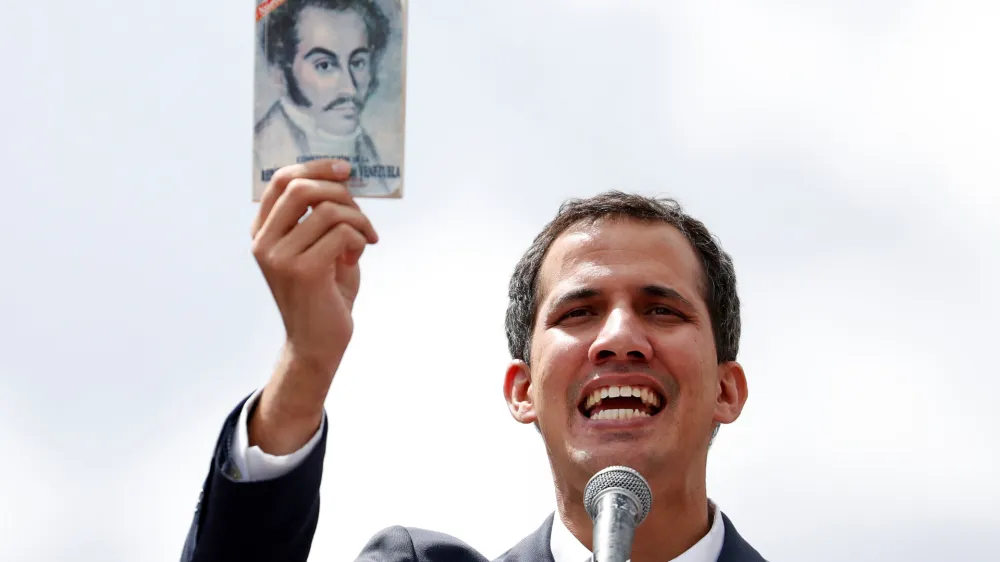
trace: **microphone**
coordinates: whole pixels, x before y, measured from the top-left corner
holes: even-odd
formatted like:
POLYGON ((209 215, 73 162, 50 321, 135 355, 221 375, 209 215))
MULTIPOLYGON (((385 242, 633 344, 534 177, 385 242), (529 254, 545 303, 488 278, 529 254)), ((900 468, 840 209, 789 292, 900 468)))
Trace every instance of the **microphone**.
POLYGON ((627 562, 630 558, 635 530, 648 514, 652 503, 651 489, 645 479, 636 470, 623 466, 613 466, 604 469, 595 474, 586 485, 584 497, 584 504, 589 515, 593 522, 593 551, 592 562, 627 562))

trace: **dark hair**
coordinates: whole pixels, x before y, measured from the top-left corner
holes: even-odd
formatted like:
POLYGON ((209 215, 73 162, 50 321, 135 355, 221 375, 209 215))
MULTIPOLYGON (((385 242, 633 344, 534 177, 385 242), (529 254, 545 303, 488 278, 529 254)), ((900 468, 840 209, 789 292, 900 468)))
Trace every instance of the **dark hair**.
POLYGON ((369 45, 372 50, 372 62, 374 66, 388 44, 390 23, 386 16, 374 0, 286 0, 266 17, 263 31, 260 36, 261 46, 268 63, 284 68, 291 65, 298 47, 296 28, 299 15, 305 7, 314 7, 337 12, 351 10, 356 11, 365 22, 369 45))
POLYGON ((662 222, 677 228, 692 245, 702 266, 702 294, 708 309, 719 363, 734 361, 737 355, 741 330, 740 303, 737 292, 734 266, 731 258, 721 247, 715 236, 711 234, 702 222, 684 213, 679 202, 668 198, 654 198, 614 191, 610 191, 585 199, 570 199, 562 204, 556 216, 538 235, 516 266, 509 285, 509 303, 506 315, 506 332, 509 350, 513 358, 530 363, 530 345, 537 309, 539 273, 544 259, 553 242, 567 229, 580 223, 591 224, 603 219, 629 219, 649 223, 662 222))

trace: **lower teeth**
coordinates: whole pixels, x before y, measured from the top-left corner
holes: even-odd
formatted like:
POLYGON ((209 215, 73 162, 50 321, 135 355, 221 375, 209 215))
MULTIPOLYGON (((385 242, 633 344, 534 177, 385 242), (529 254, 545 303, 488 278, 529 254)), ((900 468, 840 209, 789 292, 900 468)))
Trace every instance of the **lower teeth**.
POLYGON ((608 409, 595 413, 590 419, 596 420, 619 419, 627 420, 636 417, 650 417, 650 415, 643 411, 627 409, 608 409))

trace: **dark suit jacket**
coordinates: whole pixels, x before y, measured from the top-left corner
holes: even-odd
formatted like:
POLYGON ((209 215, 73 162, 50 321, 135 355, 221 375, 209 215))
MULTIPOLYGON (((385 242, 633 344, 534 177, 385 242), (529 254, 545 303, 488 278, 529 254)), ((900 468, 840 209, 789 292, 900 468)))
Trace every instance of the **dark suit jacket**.
MULTIPOLYGON (((229 462, 229 445, 243 402, 226 419, 218 440, 213 457, 182 552, 181 562, 306 562, 316 528, 320 506, 319 492, 325 454, 326 424, 318 446, 303 463, 287 475, 271 481, 240 483, 231 478, 235 468, 229 462)), ((438 532, 394 525, 375 534, 361 551, 355 562, 490 562, 487 558, 459 539, 438 532)), ((549 515, 538 529, 493 562, 553 562, 549 544, 554 515, 549 515)), ((764 562, 763 558, 739 535, 728 517, 723 514, 725 540, 718 562, 764 562)))

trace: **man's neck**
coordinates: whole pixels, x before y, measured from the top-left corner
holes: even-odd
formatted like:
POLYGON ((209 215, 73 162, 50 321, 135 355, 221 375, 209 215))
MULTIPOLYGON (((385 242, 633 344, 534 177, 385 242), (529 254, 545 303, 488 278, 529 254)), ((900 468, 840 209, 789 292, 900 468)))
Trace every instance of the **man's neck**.
MULTIPOLYGON (((689 549, 705 536, 711 528, 712 515, 705 489, 702 485, 682 491, 654 496, 651 511, 637 529, 633 542, 631 562, 661 562, 675 558, 689 549)), ((593 550, 592 532, 593 524, 584 507, 582 493, 557 494, 558 515, 572 534, 589 550, 593 550)))

